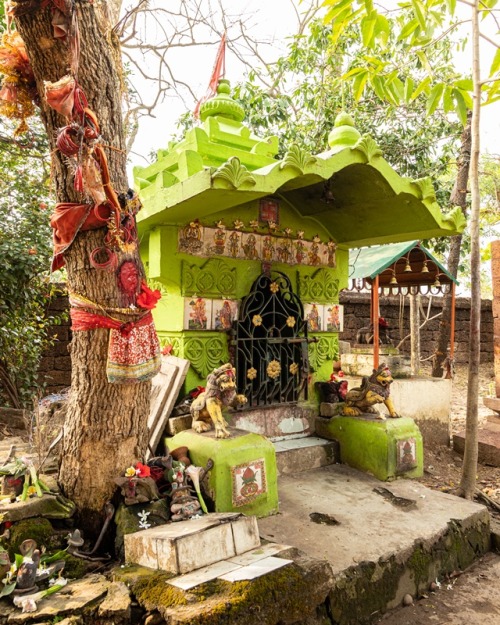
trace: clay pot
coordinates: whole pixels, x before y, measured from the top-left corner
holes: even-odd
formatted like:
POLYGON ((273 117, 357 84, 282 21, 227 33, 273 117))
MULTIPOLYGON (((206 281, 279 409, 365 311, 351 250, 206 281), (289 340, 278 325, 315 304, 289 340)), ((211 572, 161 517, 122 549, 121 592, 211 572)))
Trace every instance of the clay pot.
POLYGON ((173 459, 177 461, 182 462, 186 467, 192 465, 188 455, 188 447, 183 446, 169 452, 173 459))

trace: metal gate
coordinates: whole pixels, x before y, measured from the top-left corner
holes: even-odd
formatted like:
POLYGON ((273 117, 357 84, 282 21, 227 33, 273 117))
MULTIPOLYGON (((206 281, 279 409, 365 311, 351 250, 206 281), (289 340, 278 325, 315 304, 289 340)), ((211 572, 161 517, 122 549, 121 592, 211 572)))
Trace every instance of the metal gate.
POLYGON ((243 299, 238 320, 234 324, 232 341, 239 392, 244 393, 248 400, 248 407, 277 405, 297 402, 302 392, 307 400, 307 381, 309 372, 307 326, 301 301, 293 292, 288 277, 280 272, 262 273, 252 285, 251 293, 243 299))

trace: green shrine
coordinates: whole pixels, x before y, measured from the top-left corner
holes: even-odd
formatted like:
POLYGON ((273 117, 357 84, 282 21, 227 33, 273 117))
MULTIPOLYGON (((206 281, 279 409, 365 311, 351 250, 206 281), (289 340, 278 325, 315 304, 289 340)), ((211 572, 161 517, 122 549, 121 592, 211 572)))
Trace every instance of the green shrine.
MULTIPOLYGON (((141 251, 150 284, 163 293, 154 315, 161 346, 171 353, 191 362, 184 389, 205 385, 207 374, 227 361, 235 366, 238 392, 248 397, 244 410, 233 413, 230 425, 273 439, 309 434, 319 407, 313 383, 330 379, 333 361, 338 358, 338 334, 342 329, 342 309, 338 301, 339 291, 347 287, 349 249, 365 246, 456 234, 464 230, 464 218, 459 207, 444 215, 438 206, 430 178, 412 180, 401 177, 387 164, 373 138, 358 133, 349 114, 340 113, 328 138, 329 150, 314 155, 292 144, 282 158, 278 158, 278 137, 256 137, 244 123, 244 109, 230 97, 228 81, 220 80, 217 95, 200 107, 201 125, 187 131, 183 140, 158 151, 155 163, 134 169, 135 182, 144 208, 137 214, 141 251)), ((253 457, 262 471, 271 472, 260 464, 263 457, 269 465, 268 440, 262 450, 255 442, 253 457)), ((219 458, 230 441, 217 441, 219 458)), ((209 453, 203 444, 198 453, 204 458, 209 453)), ((275 509, 276 499, 272 497, 267 513, 275 509)), ((228 453, 234 455, 234 443, 228 453)))

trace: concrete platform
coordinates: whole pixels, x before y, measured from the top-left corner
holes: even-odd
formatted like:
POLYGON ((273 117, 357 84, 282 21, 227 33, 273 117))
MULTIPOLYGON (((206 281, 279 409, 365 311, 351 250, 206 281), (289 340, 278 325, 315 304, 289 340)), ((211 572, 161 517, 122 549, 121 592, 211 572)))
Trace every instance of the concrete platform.
POLYGON ((490 548, 489 515, 485 507, 451 495, 428 489, 419 483, 408 480, 386 483, 343 465, 332 465, 296 475, 279 477, 280 515, 258 520, 261 538, 294 546, 315 558, 328 561, 333 570, 334 583, 329 595, 332 616, 338 625, 356 625, 370 622, 372 613, 379 614, 400 604, 406 592, 415 596, 425 591, 431 581, 455 570, 463 570, 490 548))

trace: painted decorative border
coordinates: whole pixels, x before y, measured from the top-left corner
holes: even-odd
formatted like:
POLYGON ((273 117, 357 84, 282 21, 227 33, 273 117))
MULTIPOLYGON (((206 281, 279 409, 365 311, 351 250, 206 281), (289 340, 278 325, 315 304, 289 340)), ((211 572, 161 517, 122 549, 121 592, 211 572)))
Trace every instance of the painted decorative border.
MULTIPOLYGON (((206 227, 195 221, 178 230, 178 251, 184 253, 196 256, 206 257, 221 256, 229 258, 247 260, 259 260, 265 262, 277 262, 289 265, 324 266, 336 268, 336 245, 334 241, 322 242, 317 234, 311 241, 303 240, 303 232, 298 232, 294 238, 290 229, 283 230, 283 235, 278 235, 275 222, 269 222, 270 230, 268 234, 262 234, 255 231, 247 232, 240 230, 246 226, 243 222, 235 221, 235 229, 229 229, 220 221, 216 227, 206 227)), ((225 295, 232 295, 227 291, 225 295)))

